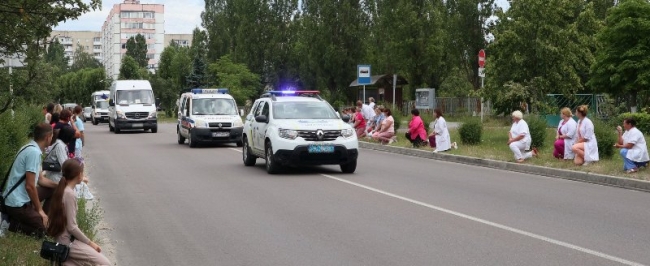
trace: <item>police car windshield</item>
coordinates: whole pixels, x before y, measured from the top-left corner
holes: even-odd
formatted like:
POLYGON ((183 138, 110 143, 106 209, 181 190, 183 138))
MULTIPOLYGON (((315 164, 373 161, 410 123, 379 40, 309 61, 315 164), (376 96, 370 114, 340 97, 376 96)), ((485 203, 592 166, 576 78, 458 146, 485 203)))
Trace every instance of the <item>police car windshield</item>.
POLYGON ((273 102, 273 118, 276 119, 338 119, 337 115, 331 107, 325 102, 273 102))
POLYGON ((192 115, 238 115, 235 102, 231 99, 207 98, 202 99, 192 99, 192 115))
POLYGON ((153 95, 151 90, 125 90, 121 91, 117 91, 117 100, 116 100, 119 105, 141 104, 145 104, 149 105, 153 103, 153 95))
POLYGON ((100 101, 96 102, 96 108, 101 109, 107 109, 108 107, 108 102, 106 101, 100 101))

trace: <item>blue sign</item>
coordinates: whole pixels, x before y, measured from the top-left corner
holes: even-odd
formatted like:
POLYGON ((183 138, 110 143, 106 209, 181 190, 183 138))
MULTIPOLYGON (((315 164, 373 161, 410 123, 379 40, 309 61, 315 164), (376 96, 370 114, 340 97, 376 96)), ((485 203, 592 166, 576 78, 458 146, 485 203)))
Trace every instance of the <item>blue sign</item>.
POLYGON ((358 65, 358 77, 357 75, 359 85, 370 85, 371 83, 371 66, 369 65, 358 65))

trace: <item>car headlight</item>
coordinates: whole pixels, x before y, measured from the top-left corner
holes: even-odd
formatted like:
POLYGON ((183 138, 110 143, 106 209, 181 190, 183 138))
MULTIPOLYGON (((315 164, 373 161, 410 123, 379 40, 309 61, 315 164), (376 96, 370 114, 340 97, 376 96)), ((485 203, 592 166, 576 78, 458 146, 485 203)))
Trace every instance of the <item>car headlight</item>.
POLYGON ((243 121, 240 119, 236 119, 233 123, 233 127, 243 127, 243 121))
POLYGON ((155 111, 152 112, 151 111, 148 117, 148 119, 153 118, 157 118, 157 112, 155 111))
POLYGON ((202 120, 199 120, 194 122, 194 127, 199 128, 206 128, 208 127, 208 123, 206 123, 206 122, 202 120))
POLYGON ((117 118, 119 118, 126 119, 126 118, 125 114, 121 111, 116 111, 117 118))
POLYGON ((352 137, 356 134, 354 130, 352 129, 344 129, 342 130, 341 131, 341 136, 345 138, 349 138, 352 137))
POLYGON ((282 138, 289 139, 293 140, 293 139, 297 138, 298 134, 299 133, 295 130, 285 129, 280 129, 279 132, 279 136, 282 138))

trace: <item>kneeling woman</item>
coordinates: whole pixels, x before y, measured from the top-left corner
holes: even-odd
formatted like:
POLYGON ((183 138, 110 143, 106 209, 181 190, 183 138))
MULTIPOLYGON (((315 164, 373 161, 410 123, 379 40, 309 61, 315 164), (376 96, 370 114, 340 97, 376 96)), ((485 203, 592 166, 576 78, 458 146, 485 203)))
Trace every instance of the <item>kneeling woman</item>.
POLYGON ((60 182, 53 195, 50 210, 48 214, 49 222, 47 231, 50 236, 54 237, 58 243, 66 245, 70 247, 68 258, 62 265, 111 265, 107 258, 101 253, 101 248, 89 239, 85 235, 78 227, 76 219, 77 209, 77 201, 74 189, 76 185, 81 183, 83 179, 83 165, 79 159, 68 159, 62 166, 62 173, 63 177, 60 182))

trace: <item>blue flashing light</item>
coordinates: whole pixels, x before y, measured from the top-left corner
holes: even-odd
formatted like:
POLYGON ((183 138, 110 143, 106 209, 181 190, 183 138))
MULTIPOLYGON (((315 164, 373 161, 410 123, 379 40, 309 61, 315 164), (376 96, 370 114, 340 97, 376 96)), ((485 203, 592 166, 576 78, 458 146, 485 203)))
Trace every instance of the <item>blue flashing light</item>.
POLYGON ((190 91, 194 94, 227 94, 229 93, 229 89, 225 88, 220 88, 216 89, 193 89, 190 91))
POLYGON ((285 90, 281 91, 268 91, 267 93, 271 94, 272 95, 279 95, 277 96, 286 95, 284 96, 291 95, 312 94, 318 94, 321 92, 317 91, 300 91, 288 90, 285 90))

